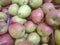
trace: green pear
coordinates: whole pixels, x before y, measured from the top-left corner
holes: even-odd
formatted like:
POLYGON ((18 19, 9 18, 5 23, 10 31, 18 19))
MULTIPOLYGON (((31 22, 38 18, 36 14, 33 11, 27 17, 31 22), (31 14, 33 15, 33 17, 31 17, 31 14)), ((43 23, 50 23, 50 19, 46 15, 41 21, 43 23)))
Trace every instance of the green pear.
POLYGON ((16 22, 22 24, 23 24, 28 20, 18 17, 19 16, 15 16, 11 18, 12 23, 13 22, 16 22))
POLYGON ((0 22, 2 20, 6 21, 7 20, 7 16, 4 12, 0 12, 0 22))
POLYGON ((28 0, 18 0, 19 5, 23 5, 28 4, 28 0))
POLYGON ((31 32, 33 33, 30 33, 27 39, 29 41, 33 43, 34 44, 39 44, 40 40, 40 36, 35 32, 31 32))
POLYGON ((41 6, 43 2, 43 0, 29 0, 29 5, 33 8, 37 8, 41 6))
POLYGON ((18 12, 18 16, 22 18, 26 18, 26 17, 30 16, 31 12, 31 8, 27 5, 23 5, 19 8, 18 12))
POLYGON ((55 30, 55 41, 57 45, 60 45, 60 30, 55 30))
POLYGON ((17 4, 14 4, 10 5, 10 6, 8 10, 9 14, 13 16, 17 15, 19 7, 17 4))

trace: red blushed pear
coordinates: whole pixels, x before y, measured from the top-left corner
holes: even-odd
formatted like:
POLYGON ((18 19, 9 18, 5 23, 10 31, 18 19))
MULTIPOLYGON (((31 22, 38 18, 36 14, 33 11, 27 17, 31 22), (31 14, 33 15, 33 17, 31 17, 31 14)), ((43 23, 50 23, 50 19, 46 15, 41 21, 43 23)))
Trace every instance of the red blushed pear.
POLYGON ((32 22, 32 21, 28 21, 23 25, 25 25, 26 31, 26 32, 30 33, 34 31, 35 31, 35 30, 37 26, 37 25, 32 22))
POLYGON ((21 42, 19 42, 15 45, 34 45, 32 42, 25 40, 21 42))
POLYGON ((36 9, 32 11, 31 16, 33 22, 39 24, 43 18, 44 16, 44 14, 41 8, 37 9, 36 9))
POLYGON ((52 10, 56 9, 54 8, 56 7, 52 4, 54 3, 47 3, 49 2, 45 3, 42 5, 42 9, 45 14, 46 14, 52 10))
POLYGON ((14 38, 22 38, 23 37, 25 33, 25 29, 24 25, 17 23, 12 23, 14 24, 10 24, 9 27, 9 31, 10 35, 14 38))
POLYGON ((13 40, 9 34, 2 34, 4 35, 0 35, 0 45, 13 45, 13 40))
POLYGON ((60 25, 60 10, 54 10, 50 11, 48 14, 47 12, 46 19, 47 24, 52 25, 50 26, 56 27, 60 25))
POLYGON ((52 33, 53 29, 51 27, 44 23, 40 23, 37 27, 37 33, 41 36, 48 36, 52 33))

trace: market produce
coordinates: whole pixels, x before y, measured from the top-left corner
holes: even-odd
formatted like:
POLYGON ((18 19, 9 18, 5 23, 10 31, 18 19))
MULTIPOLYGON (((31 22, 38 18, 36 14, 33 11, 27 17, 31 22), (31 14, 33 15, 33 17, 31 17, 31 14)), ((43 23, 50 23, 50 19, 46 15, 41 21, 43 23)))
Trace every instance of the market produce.
POLYGON ((11 19, 12 22, 16 22, 22 24, 24 24, 27 20, 19 17, 17 16, 13 16, 11 19))
POLYGON ((14 38, 22 38, 24 36, 25 32, 25 28, 22 24, 16 23, 12 23, 14 24, 9 25, 9 31, 10 35, 14 38))
POLYGON ((60 32, 60 2, 59 4, 60 1, 56 0, 0 0, 0 45, 60 45, 60 34, 59 36, 60 32))
POLYGON ((54 10, 50 11, 48 14, 47 12, 46 19, 47 24, 51 25, 52 26, 56 27, 60 25, 60 10, 54 10))
POLYGON ((31 21, 27 21, 24 25, 25 25, 26 31, 28 33, 30 33, 36 30, 37 25, 35 24, 31 21))
POLYGON ((28 4, 28 0, 18 0, 19 5, 24 5, 28 4))
POLYGON ((30 33, 27 39, 29 41, 33 43, 34 44, 38 44, 40 41, 40 36, 35 32, 31 32, 33 33, 30 33))
POLYGON ((42 5, 43 1, 44 0, 29 0, 29 5, 33 8, 38 8, 42 5))
POLYGON ((18 12, 18 16, 22 18, 28 18, 26 17, 30 16, 31 12, 31 8, 27 5, 23 5, 19 8, 18 12))
POLYGON ((51 35, 52 31, 53 31, 52 27, 49 26, 45 23, 40 23, 37 27, 37 33, 41 36, 47 36, 51 35))
POLYGON ((0 35, 0 45, 13 45, 14 41, 13 40, 9 34, 2 34, 4 35, 0 35))
POLYGON ((55 9, 55 5, 54 7, 53 3, 47 3, 49 2, 45 3, 42 5, 42 9, 45 14, 46 14, 50 11, 55 9))
POLYGON ((25 41, 19 42, 15 45, 35 45, 33 43, 26 40, 25 41))
POLYGON ((33 22, 39 24, 43 18, 44 16, 43 12, 41 8, 37 9, 36 9, 32 11, 31 16, 33 22))
POLYGON ((0 21, 6 21, 7 20, 7 16, 4 12, 0 12, 0 21))
POLYGON ((6 22, 2 21, 0 21, 0 35, 5 34, 8 30, 8 26, 6 22))
POLYGON ((55 32, 55 39, 56 45, 60 45, 60 30, 56 29, 55 32))
POLYGON ((17 4, 14 4, 10 5, 10 6, 8 10, 9 14, 13 16, 17 15, 19 7, 17 4))

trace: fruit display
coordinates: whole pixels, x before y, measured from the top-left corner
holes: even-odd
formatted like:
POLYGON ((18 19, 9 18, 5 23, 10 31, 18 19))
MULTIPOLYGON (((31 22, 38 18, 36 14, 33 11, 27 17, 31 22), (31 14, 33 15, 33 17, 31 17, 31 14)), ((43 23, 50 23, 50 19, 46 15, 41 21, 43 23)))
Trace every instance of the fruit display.
POLYGON ((60 45, 60 1, 58 0, 0 0, 0 45, 60 45))

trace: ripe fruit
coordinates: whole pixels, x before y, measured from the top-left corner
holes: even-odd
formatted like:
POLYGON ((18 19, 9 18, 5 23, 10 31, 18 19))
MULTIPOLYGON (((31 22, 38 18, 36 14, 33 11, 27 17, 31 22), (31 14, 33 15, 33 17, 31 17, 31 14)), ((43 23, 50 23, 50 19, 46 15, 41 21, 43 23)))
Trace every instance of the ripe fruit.
POLYGON ((9 31, 10 35, 14 38, 22 38, 24 36, 25 32, 25 28, 22 24, 16 23, 12 23, 14 24, 9 25, 9 31))
POLYGON ((15 16, 11 18, 12 23, 13 22, 16 22, 22 24, 23 24, 28 20, 18 17, 19 16, 15 16))
POLYGON ((17 3, 18 3, 18 0, 11 0, 12 2, 12 4, 17 3))
POLYGON ((26 17, 30 16, 31 10, 31 8, 27 5, 23 5, 19 8, 18 12, 18 16, 22 18, 26 18, 26 17))
POLYGON ((7 20, 7 16, 4 12, 0 12, 0 22, 1 20, 6 21, 7 20))
POLYGON ((2 34, 4 35, 0 35, 0 45, 13 45, 13 40, 9 34, 2 34))
POLYGON ((16 39, 15 41, 15 45, 16 45, 21 42, 26 40, 24 39, 26 38, 22 38, 20 39, 16 39))
POLYGON ((7 26, 6 22, 2 21, 0 21, 0 35, 1 35, 7 32, 8 28, 8 24, 7 26))
POLYGON ((60 30, 57 30, 56 28, 55 33, 55 39, 56 45, 60 45, 60 30))
POLYGON ((19 7, 17 4, 14 4, 10 5, 10 6, 8 10, 9 14, 13 16, 17 15, 19 7))
POLYGON ((43 0, 29 0, 29 5, 33 8, 37 8, 41 6, 43 2, 43 0))
POLYGON ((47 12, 46 18, 46 22, 50 25, 56 27, 54 26, 59 26, 60 24, 60 10, 54 10, 50 11, 48 14, 47 12))
POLYGON ((28 21, 24 24, 25 25, 26 31, 26 32, 30 33, 34 31, 35 31, 36 27, 36 23, 35 25, 32 21, 28 21))
POLYGON ((53 4, 54 3, 45 3, 42 5, 42 9, 44 12, 46 14, 52 10, 56 9, 55 8, 53 4))
POLYGON ((21 42, 19 42, 15 45, 35 45, 33 43, 26 40, 25 40, 21 42))
POLYGON ((31 16, 33 22, 39 24, 43 18, 44 17, 43 10, 42 12, 41 8, 37 9, 36 9, 32 11, 31 16))
POLYGON ((52 0, 44 0, 44 3, 48 2, 52 2, 52 0))
POLYGON ((5 6, 10 4, 11 2, 11 0, 0 0, 0 5, 5 6))
POLYGON ((49 41, 49 36, 43 36, 45 37, 41 37, 41 42, 44 43, 48 43, 49 41))
POLYGON ((24 5, 28 4, 28 0, 18 0, 19 5, 24 5))
POLYGON ((33 43, 34 44, 38 44, 40 41, 40 36, 35 32, 31 32, 33 33, 30 33, 27 39, 29 41, 33 43))
POLYGON ((53 0, 53 3, 56 4, 60 4, 60 0, 53 0))
POLYGON ((53 29, 51 27, 44 23, 40 23, 37 27, 37 31, 40 36, 48 36, 52 33, 53 29))

